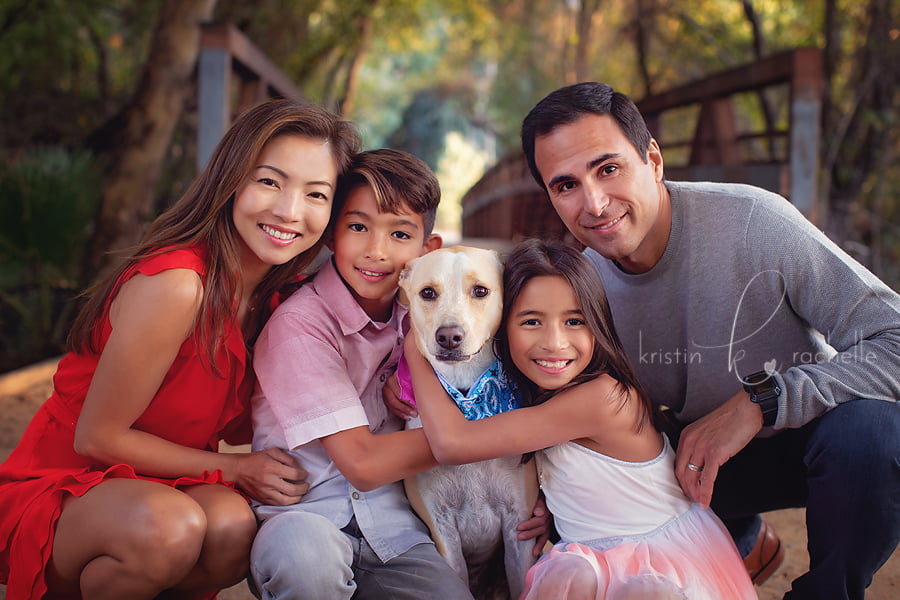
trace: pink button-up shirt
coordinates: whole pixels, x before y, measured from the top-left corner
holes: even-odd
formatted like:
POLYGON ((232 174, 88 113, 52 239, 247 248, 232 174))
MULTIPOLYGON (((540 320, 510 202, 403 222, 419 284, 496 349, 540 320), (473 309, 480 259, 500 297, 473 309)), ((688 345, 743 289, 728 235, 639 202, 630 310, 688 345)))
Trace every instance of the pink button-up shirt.
POLYGON ((366 493, 354 489, 339 471, 319 439, 353 427, 366 426, 375 434, 399 431, 404 423, 387 410, 382 398, 383 382, 395 371, 403 346, 403 323, 407 310, 395 300, 390 320, 386 323, 373 322, 357 303, 335 269, 332 261, 328 261, 310 283, 304 285, 275 310, 254 346, 254 367, 259 382, 253 396, 254 451, 275 446, 290 451, 308 472, 309 490, 299 504, 287 507, 255 506, 261 520, 285 510, 306 510, 328 517, 339 528, 347 525, 353 515, 371 547, 386 561, 417 543, 430 542, 426 528, 410 509, 400 481, 366 493))

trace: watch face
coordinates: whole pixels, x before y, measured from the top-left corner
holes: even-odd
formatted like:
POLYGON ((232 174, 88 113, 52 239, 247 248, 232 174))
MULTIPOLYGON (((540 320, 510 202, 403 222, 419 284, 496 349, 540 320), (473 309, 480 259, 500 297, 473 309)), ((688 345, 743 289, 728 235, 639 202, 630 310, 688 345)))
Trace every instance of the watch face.
POLYGON ((756 393, 762 393, 774 389, 776 385, 774 378, 769 374, 763 371, 746 376, 743 381, 747 385, 753 387, 756 393))

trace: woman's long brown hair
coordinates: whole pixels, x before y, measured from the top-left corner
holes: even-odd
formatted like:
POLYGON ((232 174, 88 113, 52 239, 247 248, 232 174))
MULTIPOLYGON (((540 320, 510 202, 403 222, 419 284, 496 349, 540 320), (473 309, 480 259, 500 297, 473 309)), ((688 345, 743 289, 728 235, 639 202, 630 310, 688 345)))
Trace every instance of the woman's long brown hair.
MULTIPOLYGON (((153 222, 141 242, 130 250, 131 254, 126 261, 85 293, 88 298, 78 315, 68 337, 69 349, 80 352, 100 352, 99 327, 107 302, 122 274, 139 259, 186 246, 201 246, 206 254, 207 266, 202 303, 197 321, 204 362, 216 372, 215 357, 223 341, 222 336, 225 324, 235 313, 240 287, 239 236, 234 226, 232 209, 236 193, 251 174, 265 145, 278 135, 296 134, 328 143, 340 174, 347 170, 353 155, 359 151, 360 141, 354 125, 320 107, 276 98, 258 105, 240 116, 218 144, 208 164, 180 199, 153 222)), ((250 305, 256 308, 244 329, 245 340, 251 344, 269 315, 272 296, 296 276, 316 257, 324 242, 321 238, 314 246, 285 264, 273 266, 251 296, 250 305)))

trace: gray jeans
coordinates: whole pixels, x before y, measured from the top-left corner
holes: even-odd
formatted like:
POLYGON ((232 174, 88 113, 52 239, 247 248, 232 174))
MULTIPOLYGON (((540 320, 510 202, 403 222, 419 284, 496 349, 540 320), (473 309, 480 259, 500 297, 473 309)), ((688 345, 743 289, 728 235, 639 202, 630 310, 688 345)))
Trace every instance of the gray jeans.
POLYGON ((386 563, 382 563, 355 525, 355 520, 341 531, 330 520, 317 514, 298 511, 288 511, 270 518, 264 522, 254 542, 251 554, 251 590, 263 600, 312 599, 332 600, 345 599, 383 600, 435 598, 472 600, 468 586, 451 569, 432 543, 418 544, 386 563))

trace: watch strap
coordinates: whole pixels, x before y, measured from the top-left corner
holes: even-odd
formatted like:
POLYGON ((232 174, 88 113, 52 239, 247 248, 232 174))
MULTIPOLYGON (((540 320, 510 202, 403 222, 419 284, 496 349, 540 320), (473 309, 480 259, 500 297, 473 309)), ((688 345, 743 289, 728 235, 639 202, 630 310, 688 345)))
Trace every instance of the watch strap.
POLYGON ((773 375, 764 371, 760 371, 747 376, 742 380, 744 389, 750 395, 750 400, 760 406, 762 413, 764 426, 774 426, 778 413, 778 403, 782 389, 777 380, 773 375))

